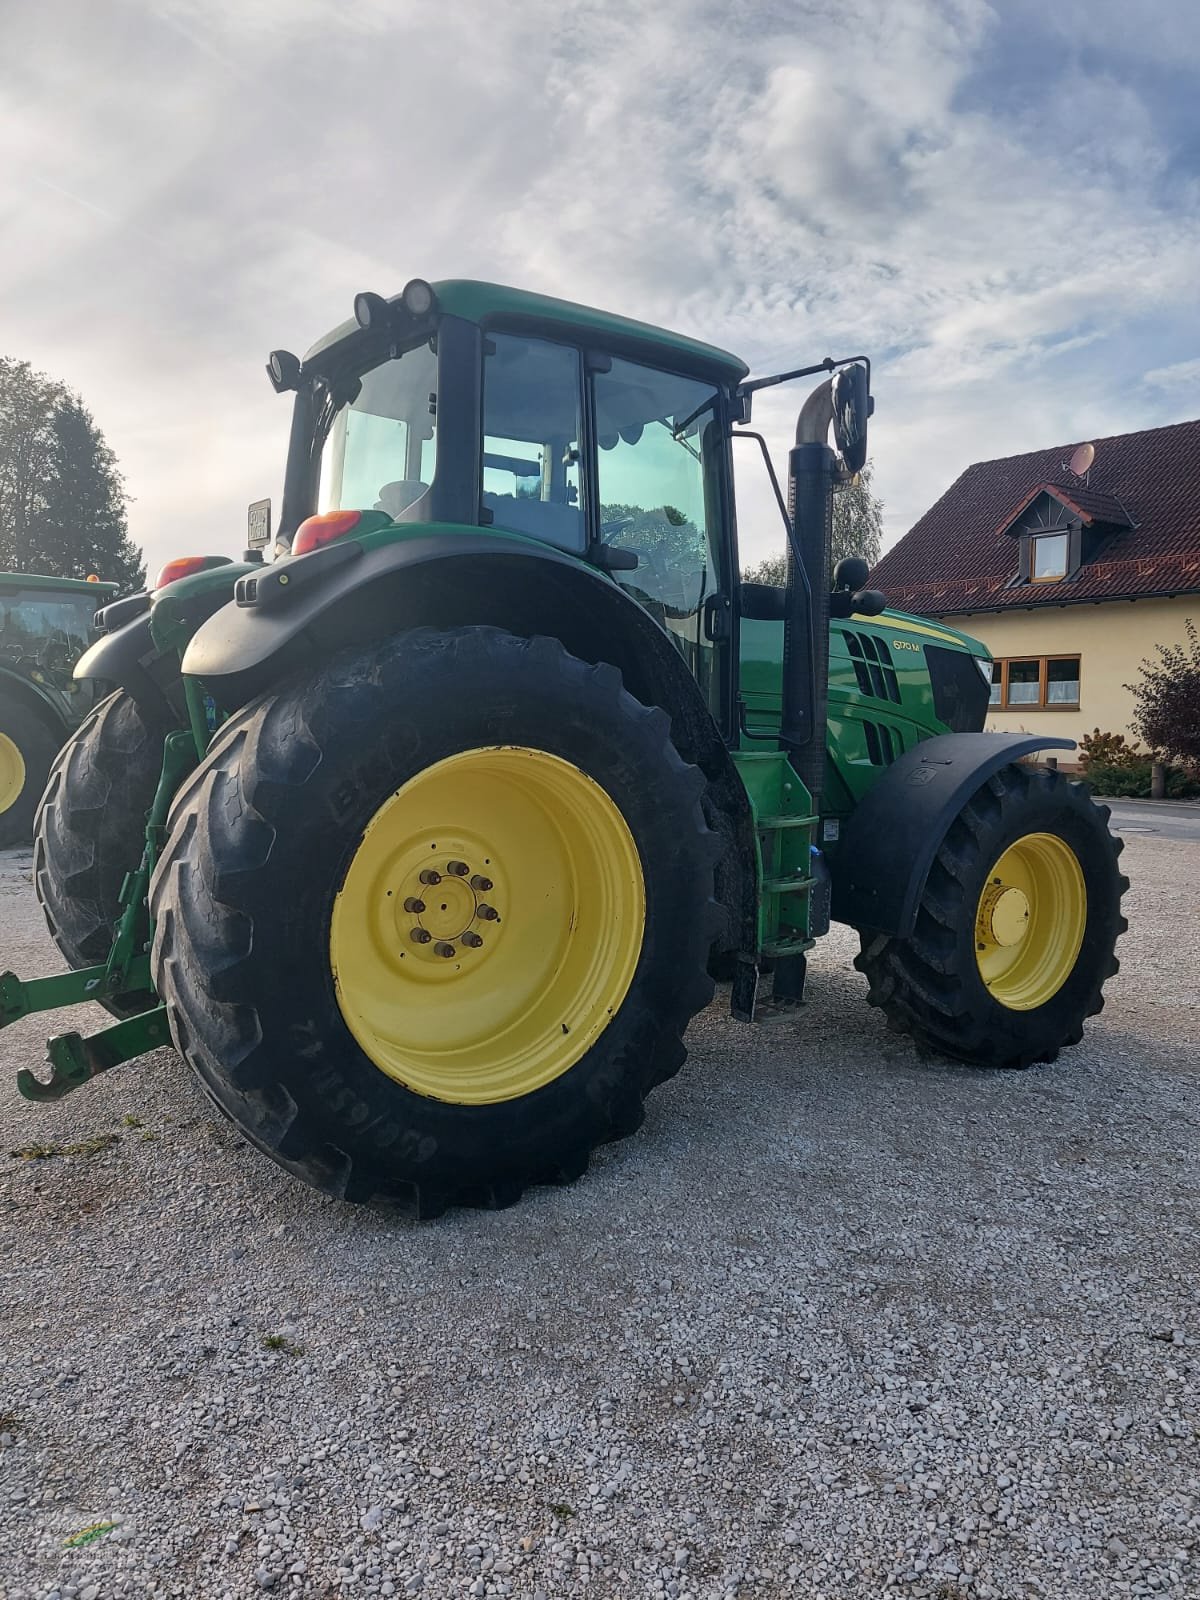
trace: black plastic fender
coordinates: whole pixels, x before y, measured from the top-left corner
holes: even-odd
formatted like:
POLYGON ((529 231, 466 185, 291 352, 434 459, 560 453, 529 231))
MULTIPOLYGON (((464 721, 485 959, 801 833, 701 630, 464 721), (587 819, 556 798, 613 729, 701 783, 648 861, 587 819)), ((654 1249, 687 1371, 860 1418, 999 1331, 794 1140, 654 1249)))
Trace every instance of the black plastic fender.
POLYGON ((1060 737, 997 733, 958 733, 930 737, 903 754, 883 774, 843 825, 832 867, 833 882, 832 916, 857 928, 905 938, 915 926, 920 899, 937 849, 965 803, 995 771, 1023 756, 1042 749, 1074 749, 1075 741, 1060 737))
POLYGON ((76 662, 73 675, 77 680, 100 679, 126 690, 146 712, 153 711, 173 725, 180 720, 179 712, 171 706, 171 691, 179 682, 178 655, 161 652, 150 634, 150 615, 146 612, 96 641, 76 662))

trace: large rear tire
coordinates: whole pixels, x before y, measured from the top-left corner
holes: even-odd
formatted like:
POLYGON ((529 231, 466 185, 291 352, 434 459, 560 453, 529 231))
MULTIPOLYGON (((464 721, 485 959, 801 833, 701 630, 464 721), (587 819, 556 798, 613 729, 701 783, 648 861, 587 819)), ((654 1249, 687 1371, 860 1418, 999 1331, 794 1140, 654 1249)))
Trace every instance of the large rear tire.
MULTIPOLYGON (((107 959, 120 909, 120 893, 126 873, 135 870, 142 857, 147 816, 161 772, 165 729, 122 690, 101 702, 57 755, 36 818, 34 884, 52 938, 73 970, 101 963, 107 959)), ((130 1016, 157 1003, 152 991, 138 991, 111 997, 103 1003, 114 1016, 130 1016)))
POLYGON ((455 1204, 505 1206, 531 1184, 574 1180, 593 1149, 640 1126, 644 1096, 683 1064, 685 1026, 713 993, 704 965, 718 921, 712 894, 716 841, 702 818, 703 776, 674 750, 667 716, 632 699, 613 666, 584 664, 547 637, 529 640, 481 626, 442 633, 420 630, 341 657, 232 718, 177 798, 152 891, 155 977, 177 1044, 214 1100, 254 1144, 307 1183, 353 1201, 384 1203, 424 1218, 455 1204))
POLYGON ((915 930, 908 939, 862 934, 862 949, 854 964, 870 979, 869 1003, 883 1009, 891 1027, 929 1049, 972 1065, 1017 1068, 1054 1060, 1061 1048, 1079 1043, 1086 1019, 1102 1010, 1104 982, 1119 969, 1114 944, 1127 925, 1119 906, 1128 883, 1116 864, 1124 842, 1107 830, 1108 809, 1094 805, 1086 785, 1047 770, 1010 765, 988 780, 963 809, 942 841, 921 900, 915 930))
POLYGON ((59 743, 39 716, 21 701, 4 698, 0 703, 0 847, 27 843, 32 835, 34 815, 59 743))

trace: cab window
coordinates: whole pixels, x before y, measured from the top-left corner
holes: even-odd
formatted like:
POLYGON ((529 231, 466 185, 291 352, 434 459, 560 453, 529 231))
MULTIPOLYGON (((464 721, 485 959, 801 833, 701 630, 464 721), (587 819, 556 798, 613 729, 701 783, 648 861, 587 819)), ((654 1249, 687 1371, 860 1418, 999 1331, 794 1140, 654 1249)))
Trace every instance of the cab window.
POLYGON ((718 397, 712 385, 616 359, 608 371, 596 373, 594 384, 597 449, 597 488, 601 542, 634 551, 639 556, 636 571, 615 573, 620 584, 664 626, 705 689, 714 654, 701 626, 705 599, 721 587, 716 555, 721 512, 719 485, 724 442, 719 422, 718 397))
POLYGON ((482 507, 492 525, 528 535, 566 550, 582 551, 586 544, 586 528, 580 493, 581 384, 579 353, 572 348, 537 339, 493 333, 486 338, 483 377, 482 507))
POLYGON ((423 514, 419 506, 433 481, 436 447, 437 357, 427 343, 373 369, 362 377, 356 397, 337 412, 322 451, 318 505, 320 511, 339 509, 381 510, 396 519, 414 520, 423 514))

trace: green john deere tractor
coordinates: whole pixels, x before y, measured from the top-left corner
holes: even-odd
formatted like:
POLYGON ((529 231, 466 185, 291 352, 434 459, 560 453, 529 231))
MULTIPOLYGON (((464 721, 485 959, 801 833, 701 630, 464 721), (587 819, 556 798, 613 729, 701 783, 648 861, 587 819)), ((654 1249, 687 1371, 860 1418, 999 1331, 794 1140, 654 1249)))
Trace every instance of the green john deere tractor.
POLYGON ((803 998, 807 953, 834 917, 859 929, 870 1000, 923 1046, 984 1067, 1050 1061, 1099 1007, 1121 921, 1117 841, 1082 785, 1021 760, 1064 739, 982 734, 991 670, 983 647, 944 627, 888 611, 857 560, 828 571, 832 495, 865 461, 870 363, 858 356, 749 382, 744 363, 717 348, 621 317, 485 283, 413 281, 394 299, 362 293, 348 320, 300 358, 276 351, 267 370, 295 405, 274 560, 267 503, 251 507, 250 559, 193 558, 170 564, 152 593, 116 601, 100 615, 106 632, 76 669, 120 685, 59 758, 40 811, 37 884, 54 936, 75 971, 57 978, 0 980, 3 1020, 82 997, 100 999, 119 1019, 98 1034, 52 1039, 50 1080, 20 1079, 30 1099, 52 1098, 169 1037, 243 1135, 291 1172, 330 1193, 432 1216, 452 1204, 506 1205, 531 1184, 575 1179, 595 1146, 638 1128, 646 1094, 683 1065, 685 1028, 724 976, 739 1020, 793 1014, 803 998), (755 442, 788 532, 789 578, 781 588, 739 582, 732 488, 735 441, 755 442), (749 417, 753 392, 767 384, 821 375, 799 414, 785 497, 749 417))
POLYGON ((118 592, 116 584, 0 571, 0 847, 25 842, 31 837, 35 812, 56 753, 94 705, 96 684, 73 677, 75 664, 94 639, 93 617, 98 606, 118 592))

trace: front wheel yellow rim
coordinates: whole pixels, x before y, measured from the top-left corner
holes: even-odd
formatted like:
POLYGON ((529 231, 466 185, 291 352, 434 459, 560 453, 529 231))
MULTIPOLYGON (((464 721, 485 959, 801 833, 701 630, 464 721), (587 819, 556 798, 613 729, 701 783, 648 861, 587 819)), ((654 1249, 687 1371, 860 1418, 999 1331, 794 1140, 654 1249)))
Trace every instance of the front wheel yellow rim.
POLYGON ((0 815, 14 806, 24 789, 26 778, 26 767, 20 748, 8 734, 0 731, 0 815))
POLYGON ((1056 834, 1034 833, 1017 840, 1003 852, 990 871, 978 902, 975 923, 976 961, 981 978, 993 998, 1008 1009, 1027 1012, 1045 1004, 1059 992, 1073 971, 1083 941, 1087 916, 1087 894, 1082 868, 1072 848, 1056 834))
POLYGON ((628 994, 642 949, 645 925, 645 892, 641 860, 627 823, 608 793, 582 770, 555 755, 522 745, 467 750, 434 764, 405 783, 373 816, 348 867, 331 915, 330 958, 340 1010, 351 1033, 375 1066, 404 1087, 428 1097, 464 1105, 494 1104, 534 1093, 575 1065, 608 1026, 628 994))

